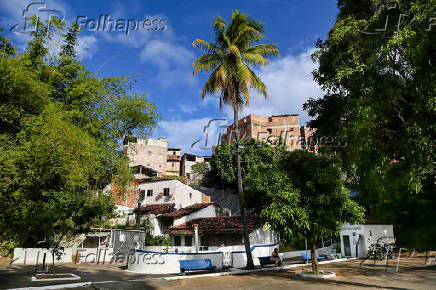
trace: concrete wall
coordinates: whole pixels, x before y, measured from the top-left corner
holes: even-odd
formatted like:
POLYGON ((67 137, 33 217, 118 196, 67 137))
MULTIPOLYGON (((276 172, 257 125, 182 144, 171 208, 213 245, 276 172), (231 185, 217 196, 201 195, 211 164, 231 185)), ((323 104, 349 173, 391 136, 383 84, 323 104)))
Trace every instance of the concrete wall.
POLYGON ((128 145, 124 145, 123 149, 130 159, 129 166, 142 165, 153 169, 162 174, 166 173, 167 156, 168 140, 164 138, 154 139, 144 139, 138 138, 136 143, 129 142, 128 145))
POLYGON ((180 267, 179 260, 208 259, 210 259, 213 265, 218 269, 223 269, 223 252, 211 252, 207 253, 203 252, 198 254, 192 253, 176 253, 154 252, 137 250, 133 256, 129 258, 128 270, 133 272, 149 274, 173 274, 180 273, 180 267))
MULTIPOLYGON (((52 255, 49 249, 42 248, 15 248, 14 251, 13 262, 15 264, 27 264, 34 265, 37 263, 42 265, 44 253, 46 254, 46 258, 45 262, 51 264, 52 262, 52 255)), ((72 262, 72 258, 73 248, 65 248, 64 254, 59 261, 55 259, 55 263, 63 263, 72 262)))
POLYGON ((377 241, 381 243, 390 241, 395 240, 394 235, 393 229, 393 225, 352 225, 345 223, 342 227, 340 235, 341 249, 341 255, 346 256, 344 244, 344 236, 348 236, 350 243, 350 249, 352 257, 365 257, 371 245, 377 243, 377 241))
MULTIPOLYGON (((179 260, 206 259, 210 259, 213 265, 218 269, 225 267, 242 268, 246 266, 246 257, 244 245, 236 245, 238 246, 219 247, 212 251, 202 251, 197 254, 188 252, 189 248, 194 250, 196 247, 170 247, 167 252, 165 252, 166 248, 162 247, 146 247, 146 250, 137 250, 133 258, 129 259, 128 270, 133 272, 149 274, 175 274, 180 273, 180 267, 179 260), (179 253, 174 253, 175 248, 179 249, 179 253)), ((259 265, 259 261, 256 257, 270 256, 274 248, 277 247, 277 243, 275 244, 252 246, 253 261, 255 265, 259 265)))

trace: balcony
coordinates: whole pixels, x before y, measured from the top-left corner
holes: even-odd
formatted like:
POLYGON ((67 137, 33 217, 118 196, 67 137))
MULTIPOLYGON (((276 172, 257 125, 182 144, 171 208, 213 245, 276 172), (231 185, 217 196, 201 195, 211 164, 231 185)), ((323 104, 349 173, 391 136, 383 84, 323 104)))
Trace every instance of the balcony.
POLYGON ((180 156, 176 155, 167 155, 167 161, 178 161, 179 163, 180 159, 180 156))

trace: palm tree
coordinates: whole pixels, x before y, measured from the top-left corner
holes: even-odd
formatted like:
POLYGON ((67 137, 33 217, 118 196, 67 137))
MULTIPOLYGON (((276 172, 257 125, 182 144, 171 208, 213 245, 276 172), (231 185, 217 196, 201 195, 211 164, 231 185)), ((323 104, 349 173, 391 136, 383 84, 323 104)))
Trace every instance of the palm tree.
POLYGON ((197 38, 193 43, 193 47, 202 49, 205 53, 193 62, 194 76, 199 72, 212 72, 204 85, 201 95, 202 100, 208 94, 220 93, 220 110, 224 103, 232 107, 234 115, 234 125, 236 140, 237 176, 238 194, 240 203, 244 242, 247 258, 247 269, 254 268, 246 222, 245 203, 242 181, 240 159, 240 143, 238 121, 238 114, 244 107, 250 104, 249 89, 254 89, 266 98, 268 96, 266 86, 253 70, 254 66, 264 66, 268 64, 268 59, 280 55, 276 44, 257 44, 261 39, 265 38, 263 24, 254 20, 248 15, 234 11, 232 15, 232 20, 229 25, 220 17, 215 18, 212 25, 215 35, 215 44, 197 38))

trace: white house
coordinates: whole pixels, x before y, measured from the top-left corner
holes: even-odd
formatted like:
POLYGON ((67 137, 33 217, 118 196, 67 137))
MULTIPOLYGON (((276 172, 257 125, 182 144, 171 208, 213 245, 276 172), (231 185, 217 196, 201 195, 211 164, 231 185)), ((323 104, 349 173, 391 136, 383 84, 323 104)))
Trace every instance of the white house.
MULTIPOLYGON (((142 220, 147 219, 149 223, 153 236, 164 235, 170 227, 183 224, 197 218, 223 216, 230 215, 229 211, 220 207, 213 203, 198 203, 176 210, 174 204, 162 204, 148 205, 141 208, 142 220)), ((186 242, 186 245, 192 246, 192 242, 186 242)), ((184 246, 186 241, 181 241, 184 246)))
POLYGON ((389 241, 395 241, 393 229, 393 225, 379 224, 361 224, 353 225, 346 223, 342 226, 340 234, 341 250, 342 256, 361 257, 365 257, 371 244, 391 242, 389 241))
POLYGON ((206 195, 195 189, 175 179, 162 179, 164 180, 149 181, 143 182, 139 184, 139 189, 143 191, 144 198, 141 203, 144 205, 161 204, 174 204, 176 209, 182 208, 198 203, 210 202, 210 198, 206 195))

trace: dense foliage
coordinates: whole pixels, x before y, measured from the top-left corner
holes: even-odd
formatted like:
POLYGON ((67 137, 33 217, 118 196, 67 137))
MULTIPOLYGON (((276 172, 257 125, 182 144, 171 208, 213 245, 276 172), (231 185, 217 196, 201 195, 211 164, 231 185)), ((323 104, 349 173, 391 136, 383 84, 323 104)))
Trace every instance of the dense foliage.
POLYGON ((317 129, 318 136, 347 135, 348 146, 334 149, 341 155, 348 182, 359 192, 358 199, 369 210, 369 214, 384 222, 394 223, 401 242, 411 247, 432 247, 436 228, 433 222, 436 218, 436 44, 436 26, 432 23, 436 14, 436 0, 392 1, 360 0, 356 1, 340 0, 339 4, 340 12, 327 40, 317 42, 318 49, 313 56, 320 66, 314 72, 314 78, 326 92, 323 98, 309 100, 305 106, 311 116, 316 117, 309 125, 317 129))
MULTIPOLYGON (((129 134, 148 135, 155 126, 158 118, 153 104, 147 101, 146 95, 137 95, 133 89, 134 82, 127 77, 101 78, 87 71, 85 67, 75 59, 78 33, 78 29, 72 25, 64 35, 64 43, 57 56, 50 55, 49 42, 53 32, 41 23, 35 32, 24 53, 17 55, 11 41, 1 35, 0 42, 0 239, 2 248, 11 248, 15 246, 35 246, 37 241, 46 240, 49 245, 55 245, 66 235, 84 232, 97 219, 111 214, 113 205, 108 197, 101 194, 103 188, 116 175, 120 185, 126 184, 131 177, 126 158, 119 150, 120 139, 129 134)), ((60 22, 55 25, 61 32, 64 24, 60 22)))
POLYGON ((289 153, 283 161, 283 166, 279 169, 272 169, 264 173, 264 177, 260 176, 258 187, 264 190, 271 201, 262 212, 262 216, 266 217, 269 222, 276 231, 280 233, 283 239, 290 239, 299 234, 303 235, 307 240, 312 252, 312 269, 317 275, 318 271, 318 265, 316 257, 316 247, 321 237, 331 237, 339 234, 342 224, 346 222, 353 224, 364 222, 364 209, 350 198, 350 191, 346 187, 339 161, 335 154, 313 153, 303 150, 298 150, 289 153))
MULTIPOLYGON (((285 243, 297 239, 301 236, 306 238, 313 252, 322 237, 328 238, 337 236, 343 222, 358 223, 363 222, 364 209, 350 198, 350 191, 346 186, 338 155, 327 151, 316 154, 303 150, 288 152, 284 146, 273 147, 264 142, 251 140, 244 145, 244 149, 241 155, 241 160, 247 207, 251 208, 253 213, 261 214, 271 225, 285 243)), ((215 180, 219 180, 227 186, 236 183, 235 172, 235 145, 218 145, 211 161, 211 174, 215 174, 215 180)), ((314 271, 318 271, 316 258, 313 265, 314 271)))
MULTIPOLYGON (((269 170, 274 170, 281 167, 281 163, 286 154, 286 149, 282 146, 273 147, 264 142, 259 142, 253 139, 245 142, 241 155, 241 169, 243 181, 245 185, 244 195, 245 197, 245 206, 251 210, 251 212, 259 214, 268 201, 266 193, 257 186, 257 181, 266 174, 269 170)), ((211 169, 205 176, 205 182, 217 185, 224 189, 229 188, 235 188, 237 182, 236 175, 237 177, 236 169, 237 167, 235 154, 236 150, 236 146, 234 143, 230 145, 224 144, 215 147, 211 160, 211 169)))

